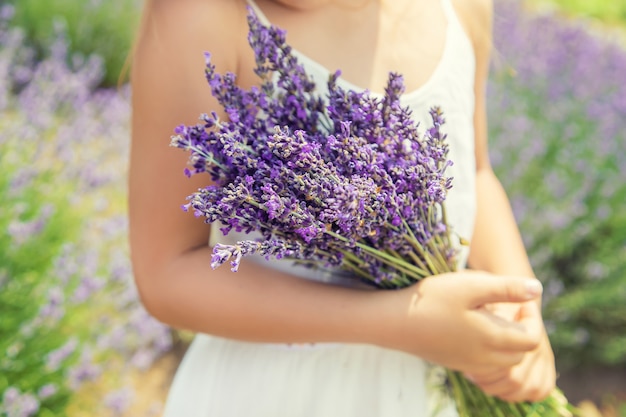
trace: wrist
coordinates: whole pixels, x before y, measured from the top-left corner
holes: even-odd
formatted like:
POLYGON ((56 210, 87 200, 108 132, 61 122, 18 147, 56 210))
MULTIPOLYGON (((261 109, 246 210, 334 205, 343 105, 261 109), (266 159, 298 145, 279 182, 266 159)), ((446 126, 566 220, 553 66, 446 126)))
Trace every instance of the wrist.
POLYGON ((412 335, 420 333, 420 328, 424 322, 415 317, 418 312, 416 305, 420 297, 418 289, 419 283, 410 287, 399 290, 379 291, 373 294, 376 298, 375 303, 375 320, 369 328, 368 336, 368 343, 382 347, 414 354, 419 354, 420 346, 412 335))

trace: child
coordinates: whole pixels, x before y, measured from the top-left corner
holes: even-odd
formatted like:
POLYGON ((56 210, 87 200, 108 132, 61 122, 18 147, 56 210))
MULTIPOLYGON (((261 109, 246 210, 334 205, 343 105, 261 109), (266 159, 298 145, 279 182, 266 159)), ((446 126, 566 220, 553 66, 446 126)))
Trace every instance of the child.
POLYGON ((430 362, 463 372, 486 392, 510 401, 539 400, 548 395, 555 383, 554 359, 539 312, 541 287, 532 272, 505 195, 488 162, 484 92, 488 69, 492 5, 486 0, 274 0, 147 0, 132 67, 133 107, 130 177, 130 237, 135 277, 144 305, 154 316, 170 325, 198 332, 176 376, 165 408, 165 416, 289 416, 335 417, 456 415, 453 405, 440 403, 444 387, 428 377, 430 362), (341 69, 343 87, 381 92, 391 70, 403 74, 407 90, 402 103, 411 107, 417 120, 428 126, 428 109, 436 104, 444 110, 454 184, 446 203, 449 223, 472 244, 460 261, 461 272, 440 275, 399 291, 370 291, 348 285, 339 278, 292 266, 288 261, 243 262, 239 272, 233 273, 226 267, 211 270, 209 241, 231 242, 241 236, 219 236, 200 221, 179 209, 186 196, 207 184, 208 176, 184 177, 187 154, 167 146, 175 125, 195 123, 200 113, 222 112, 204 80, 204 51, 210 51, 218 72, 233 72, 244 89, 260 82, 253 73, 254 59, 247 41, 247 6, 252 7, 263 22, 281 27, 305 67, 323 87, 330 71, 341 69), (474 271, 462 270, 466 260, 474 271))

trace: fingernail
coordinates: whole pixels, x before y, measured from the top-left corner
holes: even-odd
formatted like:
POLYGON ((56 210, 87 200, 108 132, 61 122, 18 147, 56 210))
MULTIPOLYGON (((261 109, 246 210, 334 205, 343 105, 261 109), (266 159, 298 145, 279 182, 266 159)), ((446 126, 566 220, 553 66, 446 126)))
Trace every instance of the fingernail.
POLYGON ((526 287, 526 292, 529 298, 530 299, 534 298, 542 294, 543 290, 543 288, 541 282, 537 280, 533 279, 532 280, 528 280, 525 285, 526 287))

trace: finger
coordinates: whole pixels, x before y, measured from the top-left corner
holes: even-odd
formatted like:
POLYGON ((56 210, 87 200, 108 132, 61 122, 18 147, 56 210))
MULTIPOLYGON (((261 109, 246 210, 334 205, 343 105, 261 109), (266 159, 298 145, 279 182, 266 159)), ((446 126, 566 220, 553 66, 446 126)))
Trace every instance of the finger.
POLYGON ((547 398, 555 387, 543 381, 536 384, 537 385, 526 386, 521 389, 512 389, 508 392, 497 395, 500 398, 509 402, 520 402, 524 401, 535 402, 540 402, 547 398))
POLYGON ((510 402, 531 401, 539 401, 547 397, 555 385, 551 382, 555 379, 550 377, 549 367, 541 366, 540 356, 535 354, 531 355, 527 355, 521 364, 509 370, 508 374, 499 379, 495 378, 489 382, 476 380, 475 384, 481 388, 484 392, 510 402))
MULTIPOLYGON (((484 382, 476 381, 475 384, 487 394, 500 398, 506 401, 517 402, 527 400, 533 392, 541 388, 540 383, 541 381, 536 378, 531 378, 532 365, 528 361, 533 362, 533 359, 526 355, 525 360, 519 365, 509 369, 501 378, 495 378, 488 382, 484 382)), ((535 372, 534 377, 538 376, 535 372)))
POLYGON ((519 389, 514 386, 510 386, 510 390, 497 394, 490 394, 506 401, 514 403, 524 401, 537 402, 542 401, 549 396, 552 391, 546 383, 539 383, 536 385, 526 385, 519 389))
POLYGON ((521 383, 517 382, 509 385, 509 390, 494 395, 505 401, 514 403, 517 402, 528 401, 535 402, 544 398, 550 393, 542 394, 545 390, 544 385, 541 381, 536 384, 521 383))
POLYGON ((517 318, 517 322, 523 326, 530 337, 537 341, 537 345, 541 342, 545 334, 545 329, 542 316, 539 307, 536 303, 526 303, 521 305, 517 318))
POLYGON ((537 348, 541 341, 542 331, 543 325, 539 314, 532 315, 532 311, 528 311, 519 322, 507 320, 483 310, 474 311, 477 318, 483 322, 486 346, 504 352, 526 352, 531 351, 537 348))
POLYGON ((482 382, 476 381, 475 383, 481 390, 487 394, 507 400, 519 397, 523 397, 523 384, 518 380, 513 379, 509 374, 499 379, 488 382, 482 382))
POLYGON ((547 366, 546 361, 551 362, 553 360, 545 358, 545 353, 538 352, 527 356, 519 366, 515 368, 511 378, 522 382, 522 387, 519 389, 512 389, 507 392, 503 392, 499 394, 500 398, 510 402, 529 401, 540 401, 546 398, 555 387, 555 374, 553 366, 547 366))
POLYGON ((491 351, 483 354, 481 361, 476 363, 470 368, 464 368, 463 372, 468 375, 480 375, 496 373, 503 369, 509 369, 520 364, 526 353, 522 352, 491 351))
POLYGON ((489 371, 481 373, 468 374, 464 375, 471 381, 477 385, 483 386, 491 384, 501 380, 509 376, 512 368, 497 368, 499 369, 489 371))
POLYGON ((503 318, 511 320, 515 320, 518 315, 519 308, 521 303, 500 302, 502 303, 492 303, 481 306, 481 308, 503 318))
POLYGON ((464 285, 466 285, 469 293, 468 302, 470 308, 479 308, 487 304, 501 302, 523 302, 535 299, 541 295, 543 290, 541 283, 537 279, 524 277, 503 276, 499 276, 487 274, 473 274, 468 276, 464 285))

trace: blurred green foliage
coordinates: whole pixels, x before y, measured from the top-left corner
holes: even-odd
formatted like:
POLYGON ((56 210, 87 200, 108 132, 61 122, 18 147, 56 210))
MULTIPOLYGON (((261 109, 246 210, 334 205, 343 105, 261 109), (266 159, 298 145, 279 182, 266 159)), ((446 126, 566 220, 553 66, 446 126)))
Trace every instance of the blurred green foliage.
POLYGON ((131 369, 145 369, 172 345, 169 330, 148 315, 140 305, 133 281, 127 250, 124 178, 129 124, 129 87, 93 89, 100 83, 101 60, 90 57, 80 59, 67 55, 67 37, 62 28, 56 28, 44 54, 33 51, 23 31, 10 20, 15 9, 4 4, 0 9, 0 99, 0 302, 0 417, 22 416, 63 417, 72 409, 94 411, 97 416, 119 415, 133 400, 121 377, 131 369))
POLYGON ((626 0, 528 0, 531 4, 555 6, 570 14, 579 16, 595 18, 611 24, 626 24, 626 0))
POLYGON ((626 80, 626 50, 619 44, 589 31, 586 24, 556 17, 551 14, 526 14, 518 2, 501 0, 498 4, 495 26, 497 55, 491 77, 488 102, 490 118, 491 157, 495 169, 509 195, 535 271, 544 282, 544 315, 559 364, 563 367, 606 365, 622 365, 626 363, 626 242, 626 214, 621 208, 626 200, 626 163, 622 156, 626 153, 626 101, 622 90, 626 80))
POLYGON ((59 25, 64 26, 69 40, 70 51, 84 56, 96 54, 103 58, 105 65, 105 72, 102 85, 111 86, 116 85, 130 52, 139 16, 141 0, 46 0, 4 0, 14 6, 15 12, 12 24, 23 29, 27 38, 26 43, 34 46, 39 54, 44 54, 54 40, 59 25))
MULTIPOLYGON (((71 191, 69 184, 56 184, 53 171, 41 167, 36 170, 28 165, 36 151, 34 145, 22 142, 18 145, 5 143, 4 149, 0 156, 0 164, 3 168, 0 177, 0 230, 9 232, 0 234, 0 393, 5 393, 4 402, 0 400, 0 416, 3 404, 8 415, 13 415, 6 392, 10 388, 23 395, 33 396, 46 385, 54 387, 54 394, 37 398, 40 416, 62 416, 71 395, 66 385, 66 370, 76 362, 76 353, 69 349, 67 357, 59 362, 59 366, 50 366, 49 354, 62 348, 70 339, 65 312, 55 308, 55 297, 64 297, 63 292, 49 293, 55 282, 54 275, 55 263, 66 241, 78 234, 78 223, 74 221, 75 213, 67 207, 66 200, 71 191)), ((17 404, 25 398, 16 398, 13 407, 25 407, 17 404)))

